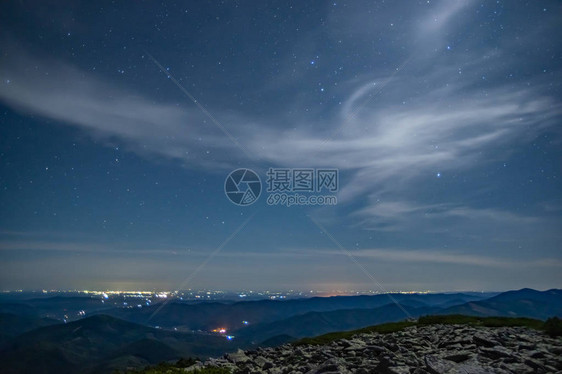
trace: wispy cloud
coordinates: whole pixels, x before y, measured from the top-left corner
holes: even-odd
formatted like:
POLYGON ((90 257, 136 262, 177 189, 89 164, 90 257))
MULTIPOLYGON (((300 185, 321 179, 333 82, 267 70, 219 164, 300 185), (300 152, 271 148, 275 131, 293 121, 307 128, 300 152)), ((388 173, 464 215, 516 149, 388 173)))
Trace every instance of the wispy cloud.
POLYGON ((157 102, 150 98, 111 82, 91 72, 84 71, 61 61, 32 57, 24 52, 6 61, 1 72, 3 84, 0 85, 0 99, 15 108, 24 112, 42 116, 69 125, 78 127, 86 131, 93 137, 109 141, 118 140, 130 150, 144 156, 158 156, 179 161, 185 165, 193 168, 214 163, 216 159, 208 157, 209 151, 218 148, 228 152, 232 145, 223 135, 204 123, 205 117, 195 108, 181 107, 175 104, 157 102))
MULTIPOLYGON (((473 251, 448 249, 424 249, 412 250, 400 248, 368 248, 352 251, 353 256, 364 261, 374 260, 378 261, 404 263, 419 263, 507 268, 544 267, 562 267, 561 259, 543 257, 530 260, 526 259, 518 260, 510 258, 468 253, 473 251)), ((134 255, 141 257, 150 257, 157 256, 165 262, 176 256, 181 256, 184 260, 188 258, 198 261, 208 256, 209 250, 201 249, 189 249, 182 247, 149 247, 129 244, 120 246, 115 244, 105 245, 89 241, 81 241, 71 242, 67 241, 25 240, 6 240, 0 241, 0 251, 5 257, 8 253, 43 252, 57 252, 69 254, 96 254, 102 256, 134 255)), ((345 256, 340 252, 334 249, 302 248, 285 248, 275 252, 237 249, 231 250, 218 254, 216 258, 236 259, 236 261, 246 261, 250 259, 254 262, 265 264, 279 261, 281 265, 289 260, 286 266, 290 265, 295 258, 300 258, 307 262, 312 261, 319 263, 331 263, 330 259, 334 256, 345 256)))
MULTIPOLYGON (((507 52, 497 48, 469 50, 450 55, 444 54, 443 35, 452 35, 459 27, 456 17, 472 8, 474 2, 450 1, 422 10, 423 17, 415 12, 408 13, 398 26, 407 40, 415 40, 415 45, 407 45, 406 60, 396 60, 394 64, 405 68, 396 70, 377 70, 340 82, 335 90, 344 98, 338 110, 330 109, 330 115, 305 119, 289 110, 285 113, 269 113, 253 119, 252 114, 227 112, 207 102, 207 107, 260 162, 260 166, 318 166, 337 167, 346 173, 338 199, 339 203, 354 203, 360 197, 365 205, 354 214, 372 228, 382 223, 386 230, 402 228, 415 217, 493 221, 523 225, 533 219, 497 209, 476 209, 467 205, 449 204, 438 206, 410 199, 417 181, 439 173, 468 170, 501 158, 555 125, 562 115, 562 104, 549 94, 549 82, 531 75, 525 85, 499 80, 490 85, 486 85, 486 72, 497 72, 507 52)), ((208 172, 235 167, 248 160, 230 140, 205 121, 205 116, 189 102, 179 105, 155 101, 146 91, 141 94, 89 71, 85 71, 62 61, 50 60, 21 53, 5 60, 1 71, 0 100, 19 110, 35 114, 82 129, 92 136, 111 142, 116 139, 128 149, 145 157, 169 159, 191 168, 211 167, 208 172)), ((370 25, 383 35, 390 26, 366 22, 357 22, 358 12, 351 12, 340 27, 347 29, 353 24, 370 25)), ((283 108, 299 107, 315 99, 301 95, 283 108)), ((370 29, 361 35, 370 37, 370 29)), ((396 13, 383 7, 382 12, 396 13)), ((306 41, 313 48, 315 40, 306 41)), ((169 90, 177 90, 171 83, 169 90)))
MULTIPOLYGON (((503 268, 547 267, 552 267, 557 268, 562 267, 562 261, 555 258, 546 258, 534 259, 529 261, 517 260, 501 257, 467 254, 466 251, 442 250, 429 250, 425 249, 415 250, 408 250, 396 248, 386 248, 382 249, 365 249, 353 251, 353 256, 359 259, 403 263, 421 263, 451 265, 474 266, 482 267, 503 268)), ((300 251, 310 255, 314 254, 326 256, 343 255, 335 250, 310 249, 300 251)))
POLYGON ((72 241, 56 240, 52 240, 12 239, 14 240, 0 240, 0 253, 22 253, 27 251, 38 252, 57 252, 74 254, 85 253, 112 255, 133 254, 137 256, 168 255, 184 255, 205 256, 207 252, 200 250, 196 252, 184 247, 149 247, 142 245, 137 246, 130 244, 103 244, 88 240, 78 240, 72 241))
POLYGON ((365 226, 374 230, 389 231, 398 231, 411 230, 422 227, 429 229, 432 227, 442 231, 449 231, 452 226, 463 226, 467 228, 476 225, 483 231, 487 227, 491 227, 499 233, 501 227, 512 231, 517 227, 525 227, 531 225, 544 225, 543 219, 535 216, 523 215, 500 209, 486 208, 472 208, 456 204, 420 204, 409 201, 377 201, 372 199, 363 207, 352 214, 362 219, 365 226))
MULTIPOLYGON (((432 78, 433 72, 426 77, 398 75, 391 78, 385 77, 363 84, 347 93, 348 98, 339 114, 329 120, 316 123, 303 122, 298 118, 292 118, 296 126, 291 130, 285 130, 274 115, 264 124, 246 116, 229 113, 216 113, 218 117, 227 118, 232 131, 253 152, 265 161, 276 164, 295 165, 305 160, 314 165, 328 165, 356 172, 352 183, 344 189, 343 199, 369 189, 383 181, 408 178, 436 170, 447 170, 470 165, 477 161, 486 147, 514 142, 536 134, 561 113, 560 105, 548 97, 540 95, 539 88, 515 90, 509 86, 492 88, 484 93, 478 90, 467 90, 466 84, 453 81, 434 88, 424 88, 420 83, 432 78), (369 98, 383 82, 388 87, 374 99, 369 98), (329 137, 334 133, 339 134, 335 140, 329 137)), ((179 160, 189 167, 218 163, 228 167, 244 157, 228 139, 204 122, 205 118, 196 108, 160 103, 68 65, 60 62, 45 63, 23 56, 3 69, 2 79, 11 83, 0 85, 0 99, 18 109, 82 128, 93 136, 123 141, 132 151, 145 155, 149 154, 179 160), (15 66, 37 66, 32 71, 15 66)), ((441 77, 456 74, 455 69, 443 67, 439 70, 441 77)))
POLYGON ((456 0, 444 1, 437 4, 434 9, 428 11, 428 16, 423 18, 416 28, 417 34, 425 38, 438 38, 444 35, 443 30, 447 28, 455 19, 459 14, 466 10, 468 10, 474 1, 456 0))
MULTIPOLYGON (((224 113, 211 109, 219 119, 225 119, 232 133, 266 166, 276 165, 289 166, 299 165, 336 167, 348 173, 339 193, 339 203, 353 202, 359 197, 367 197, 366 205, 355 213, 367 229, 398 231, 425 222, 454 218, 467 220, 524 225, 526 218, 492 209, 478 210, 461 206, 434 207, 425 203, 407 200, 417 179, 451 171, 466 170, 506 155, 497 150, 514 149, 553 125, 562 112, 560 103, 541 93, 541 86, 527 87, 496 86, 485 91, 468 87, 466 82, 453 79, 458 73, 456 68, 441 65, 438 78, 433 71, 420 70, 421 77, 405 72, 372 80, 349 91, 339 113, 321 122, 304 122, 298 118, 291 119, 296 126, 287 131, 274 116, 264 123, 240 114, 224 113), (427 81, 433 82, 434 87, 427 87, 427 81), (378 87, 385 84, 382 93, 378 87)), ((192 168, 212 167, 209 171, 237 166, 245 157, 228 138, 204 121, 205 117, 194 108, 161 103, 60 62, 43 63, 25 56, 15 64, 9 64, 3 69, 2 78, 11 82, 0 85, 0 99, 17 109, 39 115, 83 129, 93 136, 110 142, 117 140, 130 150, 146 157, 170 159, 192 168), (39 66, 31 71, 25 71, 16 66, 39 66)))

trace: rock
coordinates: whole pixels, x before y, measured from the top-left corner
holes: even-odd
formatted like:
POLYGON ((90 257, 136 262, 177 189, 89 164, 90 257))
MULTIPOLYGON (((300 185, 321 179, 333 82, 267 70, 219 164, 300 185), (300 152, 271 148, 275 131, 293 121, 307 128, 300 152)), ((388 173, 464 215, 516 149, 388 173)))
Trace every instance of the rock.
POLYGON ((455 351, 457 352, 453 352, 449 353, 443 357, 446 360, 452 361, 456 363, 459 363, 465 361, 469 359, 473 356, 473 354, 467 351, 455 351))
POLYGON ((478 346, 489 347, 493 347, 501 344, 495 341, 490 339, 487 337, 480 334, 475 334, 477 335, 474 335, 472 340, 474 344, 478 346))
POLYGON ((352 344, 349 340, 345 339, 342 339, 338 341, 339 345, 340 345, 345 348, 351 346, 352 344))
POLYGON ((330 373, 351 373, 345 366, 345 361, 338 359, 331 358, 323 363, 316 371, 314 371, 315 374, 330 373))
POLYGON ((193 371, 202 369, 202 368, 206 366, 203 363, 199 362, 195 364, 184 369, 184 371, 188 372, 192 372, 193 371))
POLYGON ((410 374, 410 367, 406 366, 397 366, 395 367, 390 367, 387 369, 389 374, 410 374))
POLYGON ((343 349, 346 351, 357 351, 364 350, 367 346, 365 342, 361 340, 354 339, 354 340, 348 342, 349 345, 343 349))
POLYGON ((513 356, 512 352, 509 350, 503 347, 497 346, 498 347, 490 348, 480 348, 480 352, 484 355, 488 357, 493 359, 506 358, 512 358, 513 356))
POLYGON ((449 347, 454 345, 456 347, 461 347, 469 344, 472 343, 472 340, 464 339, 456 339, 452 340, 448 340, 440 342, 438 346, 440 348, 444 348, 449 347))
POLYGON ((385 348, 380 346, 374 345, 367 345, 365 349, 371 352, 379 353, 383 353, 387 351, 389 351, 385 348))
POLYGON ((308 345, 296 347, 291 345, 285 345, 274 348, 259 348, 254 351, 239 351, 228 354, 221 358, 213 358, 186 369, 187 373, 205 367, 218 367, 242 374, 334 374, 338 373, 357 374, 377 373, 384 374, 468 374, 551 373, 562 372, 562 340, 550 338, 540 332, 519 327, 490 328, 454 325, 434 325, 409 328, 398 332, 385 334, 367 333, 356 335, 348 339, 337 340, 325 346, 308 345))
POLYGON ((455 367, 455 365, 453 362, 444 360, 436 355, 426 355, 424 358, 425 363, 428 371, 433 374, 443 374, 447 373, 455 367))
POLYGON ((537 370, 544 371, 545 369, 544 365, 539 362, 539 361, 529 358, 527 358, 524 362, 526 365, 532 368, 537 370))
POLYGON ((261 356, 258 356, 254 361, 255 364, 261 368, 265 370, 269 369, 269 368, 273 367, 273 363, 269 361, 265 358, 261 356))
POLYGON ((428 372, 422 368, 418 367, 414 369, 411 373, 412 374, 428 374, 428 372))
POLYGON ((480 362, 473 358, 462 363, 456 366, 455 370, 449 373, 451 374, 455 373, 462 374, 498 374, 504 372, 488 367, 484 367, 480 362))
POLYGON ((500 365, 500 368, 508 371, 509 372, 520 374, 530 374, 535 372, 534 369, 526 365, 521 363, 507 364, 503 363, 505 364, 500 365))
POLYGON ((391 343, 393 344, 389 344, 386 346, 390 351, 395 352, 399 350, 399 346, 397 344, 391 343))
POLYGON ((545 352, 541 351, 531 351, 526 354, 529 356, 529 357, 538 359, 546 357, 545 356, 545 352))
POLYGON ((552 346, 548 348, 549 352, 553 353, 554 354, 562 356, 562 346, 552 346))
POLYGON ((250 358, 246 355, 244 351, 240 349, 235 353, 231 353, 227 355, 227 359, 232 362, 236 364, 240 363, 244 363, 250 361, 250 358))
POLYGON ((518 349, 521 350, 534 350, 536 348, 536 344, 530 343, 521 343, 523 344, 519 344, 518 349))

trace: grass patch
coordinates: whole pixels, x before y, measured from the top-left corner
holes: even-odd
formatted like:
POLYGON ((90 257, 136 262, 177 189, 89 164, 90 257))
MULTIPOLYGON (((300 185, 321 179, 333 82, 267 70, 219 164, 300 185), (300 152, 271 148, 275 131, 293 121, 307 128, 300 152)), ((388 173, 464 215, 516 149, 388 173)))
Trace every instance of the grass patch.
POLYGON ((546 323, 540 320, 520 317, 483 317, 460 315, 432 315, 419 317, 417 322, 411 321, 396 322, 383 324, 350 331, 329 333, 315 337, 307 338, 303 338, 291 344, 296 346, 307 345, 324 345, 340 339, 348 339, 357 334, 374 332, 383 333, 391 333, 402 330, 407 327, 414 326, 421 326, 439 324, 455 324, 488 327, 525 327, 539 330, 543 330, 553 336, 558 336, 562 335, 562 320, 555 317, 548 320, 546 323), (551 324, 549 330, 546 329, 547 323, 551 324))
POLYGON ((193 371, 193 373, 210 374, 229 374, 230 372, 230 370, 225 368, 211 367, 207 367, 205 368, 201 368, 203 369, 193 371))
POLYGON ((305 345, 321 345, 328 344, 333 341, 341 339, 348 339, 357 334, 375 332, 382 333, 382 334, 395 332, 417 324, 414 322, 405 321, 401 322, 395 322, 372 326, 356 330, 340 332, 329 333, 315 337, 308 338, 304 338, 292 343, 294 346, 305 345))
POLYGON ((552 317, 547 320, 544 325, 544 329, 547 334, 552 337, 555 337, 562 336, 562 320, 557 317, 552 317))
POLYGON ((459 315, 435 315, 431 316, 424 316, 418 318, 418 325, 444 324, 458 324, 488 327, 526 327, 541 330, 544 328, 544 322, 539 320, 521 317, 483 317, 459 315))

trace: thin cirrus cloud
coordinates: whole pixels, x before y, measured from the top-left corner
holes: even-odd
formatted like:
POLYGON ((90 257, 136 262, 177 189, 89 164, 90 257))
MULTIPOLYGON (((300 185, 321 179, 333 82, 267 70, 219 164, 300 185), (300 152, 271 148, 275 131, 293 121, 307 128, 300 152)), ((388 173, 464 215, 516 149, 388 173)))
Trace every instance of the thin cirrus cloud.
MULTIPOLYGON (((530 139, 551 125, 561 112, 560 105, 546 95, 540 95, 540 87, 515 89, 510 86, 499 86, 485 91, 470 89, 465 81, 446 81, 457 71, 443 66, 437 79, 433 71, 421 76, 403 73, 370 81, 350 90, 340 112, 327 121, 311 125, 292 118, 297 127, 291 131, 277 125, 273 113, 269 123, 258 125, 251 119, 229 115, 230 129, 237 138, 246 140, 243 144, 265 164, 298 165, 307 160, 307 165, 334 167, 351 172, 349 181, 340 188, 339 201, 344 204, 362 196, 377 197, 391 191, 395 194, 416 179, 440 171, 470 169, 494 155, 485 151, 500 148, 509 149, 530 139), (430 89, 420 82, 434 81, 435 87, 430 89)), ((36 70, 28 72, 9 67, 4 73, 12 83, 0 86, 0 99, 13 107, 81 128, 96 137, 121 140, 131 150, 145 156, 162 157, 180 161, 189 167, 221 166, 229 167, 245 157, 234 144, 217 130, 202 123, 204 117, 196 109, 155 102, 148 97, 134 94, 62 63, 55 63, 45 66, 27 59, 21 66, 41 66, 36 70), (211 149, 214 158, 205 158, 205 151, 211 149)), ((373 220, 385 213, 382 205, 376 205, 376 211, 368 207, 358 212, 365 215, 373 211, 373 220)), ((397 216, 407 212, 393 211, 397 216)), ((214 112, 215 117, 221 118, 221 113, 214 112)))
MULTIPOLYGON (((259 144, 268 144, 267 149, 262 151, 262 158, 274 162, 292 165, 304 159, 315 165, 330 166, 355 171, 353 181, 340 195, 343 200, 354 196, 390 180, 404 180, 438 170, 445 171, 471 166, 481 159, 481 151, 493 146, 504 145, 523 140, 539 132, 542 126, 560 112, 549 98, 534 98, 531 92, 510 92, 508 88, 494 90, 490 95, 498 98, 493 100, 474 94, 464 95, 452 88, 426 94, 424 98, 414 98, 417 102, 407 107, 398 106, 393 98, 388 96, 373 108, 362 108, 356 116, 349 116, 344 111, 341 121, 337 119, 331 124, 331 129, 343 128, 338 137, 331 139, 310 131, 290 131, 271 130, 263 131, 253 137, 251 149, 259 150, 259 144), (538 125, 529 132, 529 125, 538 125), (273 142, 275 136, 278 140, 273 142)), ((394 90, 398 91, 409 84, 405 82, 395 84, 394 90)), ((351 94, 352 100, 356 101, 355 94, 351 94)), ((358 88, 366 94, 364 88, 358 88)))
MULTIPOLYGON (((230 130, 240 139, 245 139, 245 146, 265 161, 288 165, 306 159, 313 165, 326 165, 357 171, 356 178, 364 179, 373 174, 384 180, 398 175, 408 177, 434 167, 453 168, 472 161, 485 146, 510 142, 529 132, 528 127, 534 124, 533 135, 561 113, 560 106, 546 96, 537 95, 537 88, 515 90, 509 86, 488 90, 485 95, 475 90, 467 90, 465 82, 447 83, 433 89, 422 88, 419 83, 433 79, 433 73, 419 77, 405 76, 383 77, 351 89, 340 111, 326 123, 303 123, 297 118, 292 118, 297 130, 287 130, 278 125, 273 112, 268 123, 260 124, 250 118, 213 111, 216 118, 229 118, 230 130), (408 94, 414 91, 421 92, 416 95, 408 94), (382 84, 384 92, 378 90, 382 84)), ((115 137, 127 143, 135 152, 185 160, 187 166, 196 167, 205 161, 200 155, 206 148, 221 152, 214 158, 226 163, 236 155, 234 144, 216 129, 202 123, 204 117, 197 109, 155 102, 146 96, 136 94, 63 63, 43 64, 34 59, 22 58, 12 65, 41 67, 31 71, 7 67, 2 76, 11 83, 0 86, 0 99, 13 107, 81 128, 98 137, 115 137)), ((440 69, 440 76, 450 76, 455 71, 440 69)))
MULTIPOLYGON (((513 268, 540 267, 557 268, 562 267, 562 261, 554 258, 549 258, 521 261, 503 257, 495 257, 491 256, 466 254, 461 251, 449 251, 425 249, 417 250, 409 250, 389 248, 376 248, 374 249, 366 249, 354 252, 353 256, 359 259, 405 263, 419 263, 459 265, 498 268, 513 268)), ((310 250, 310 253, 327 256, 330 255, 343 255, 332 250, 310 250)))
POLYGON ((202 124, 203 116, 197 109, 188 109, 171 104, 156 102, 147 97, 110 83, 89 72, 82 71, 75 67, 59 61, 36 59, 25 53, 21 53, 6 63, 2 72, 3 80, 10 83, 0 85, 0 99, 9 105, 21 111, 39 115, 62 123, 80 128, 94 137, 108 140, 117 139, 123 142, 130 150, 143 156, 162 157, 179 161, 192 167, 214 163, 204 156, 209 144, 228 150, 232 145, 230 141, 202 124))
MULTIPOLYGON (((479 47, 476 36, 465 49, 454 54, 443 54, 445 35, 454 35, 463 25, 457 21, 473 10, 474 2, 452 1, 439 3, 437 7, 407 12, 396 28, 401 28, 407 49, 394 60, 398 68, 390 72, 376 69, 340 83, 336 91, 343 99, 340 107, 321 119, 304 119, 289 108, 304 105, 287 99, 281 111, 290 114, 270 113, 258 120, 245 113, 228 113, 208 103, 208 109, 258 161, 261 166, 294 166, 335 167, 347 173, 337 198, 340 204, 355 202, 359 198, 366 198, 366 206, 356 213, 372 224, 382 218, 387 218, 386 229, 404 227, 402 223, 417 212, 415 207, 429 205, 425 202, 408 200, 417 181, 435 173, 473 169, 493 160, 505 157, 553 125, 562 113, 561 104, 548 95, 548 84, 539 77, 530 76, 524 85, 497 79, 489 85, 480 72, 490 72, 490 78, 503 74, 502 67, 524 64, 517 58, 506 59, 512 46, 508 43, 497 48, 479 47), (395 207, 392 218, 383 216, 387 206, 377 203, 378 197, 395 207), (292 123, 290 130, 283 123, 292 123)), ((22 52, 2 67, 2 79, 11 83, 0 85, 0 100, 15 108, 80 128, 95 137, 109 140, 118 139, 128 149, 145 157, 171 159, 191 168, 219 167, 225 170, 249 161, 243 152, 206 119, 204 114, 190 104, 179 106, 155 101, 146 93, 141 94, 60 61, 40 60, 22 52), (24 70, 20 66, 32 66, 37 68, 24 70)), ((329 21, 339 35, 346 30, 353 30, 353 38, 370 38, 373 33, 385 33, 388 26, 367 20, 357 22, 361 15, 356 8, 343 16, 330 16, 329 21)), ((439 209, 441 217, 464 217, 459 209, 486 220, 493 220, 493 215, 457 205, 454 209, 439 209)), ((299 95, 298 99, 312 105, 315 98, 299 95)), ((178 100, 182 93, 170 83, 169 90, 177 90, 178 100)), ((313 49, 316 41, 312 37, 307 48, 313 49)), ((502 211, 494 209, 494 214, 501 216, 502 211)), ((388 8, 389 15, 396 9, 388 8)))
MULTIPOLYGON (((382 201, 371 197, 363 207, 353 212, 351 216, 358 220, 358 225, 365 229, 381 232, 394 233, 408 233, 413 237, 421 235, 435 235, 445 242, 462 239, 465 244, 472 242, 481 251, 485 248, 493 248, 497 251, 503 251, 507 253, 514 243, 526 243, 530 240, 540 247, 540 243, 554 238, 556 231, 550 219, 542 215, 533 215, 517 213, 509 210, 497 208, 476 208, 458 203, 444 203, 424 204, 406 200, 398 200, 382 201)), ((553 252, 542 247, 541 251, 553 252)))
MULTIPOLYGON (((444 264, 502 268, 545 267, 562 267, 562 263, 559 259, 551 258, 541 258, 530 260, 517 260, 504 257, 497 257, 478 254, 468 254, 464 251, 455 251, 423 249, 413 250, 398 248, 368 248, 353 252, 353 256, 364 261, 374 260, 379 261, 406 263, 444 264)), ((206 257, 207 252, 200 250, 191 251, 184 248, 142 248, 138 247, 130 248, 109 247, 95 243, 33 240, 0 241, 0 251, 20 254, 25 251, 42 252, 66 252, 115 256, 133 254, 142 257, 163 256, 171 258, 178 256, 196 258, 206 257)), ((281 266, 285 261, 296 258, 301 258, 305 261, 316 260, 314 261, 326 260, 329 264, 331 256, 346 256, 336 250, 300 248, 298 249, 285 249, 279 252, 262 252, 237 250, 219 254, 218 257, 241 259, 247 258, 258 259, 265 264, 272 261, 279 262, 281 266)), ((288 262, 286 266, 292 266, 288 262)))

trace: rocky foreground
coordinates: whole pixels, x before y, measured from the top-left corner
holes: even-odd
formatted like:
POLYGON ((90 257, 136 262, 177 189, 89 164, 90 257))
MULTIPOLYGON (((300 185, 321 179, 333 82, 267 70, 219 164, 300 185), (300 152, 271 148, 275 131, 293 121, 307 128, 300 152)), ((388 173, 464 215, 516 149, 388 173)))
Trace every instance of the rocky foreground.
POLYGON ((541 332, 521 327, 486 328, 463 325, 435 325, 421 326, 417 325, 397 332, 387 334, 369 333, 356 335, 349 339, 336 340, 327 345, 283 346, 275 348, 261 348, 254 351, 240 351, 225 356, 192 366, 188 370, 209 366, 227 368, 240 373, 325 373, 410 373, 414 374, 431 373, 435 374, 454 373, 474 374, 485 373, 562 373, 562 338, 551 338, 541 332))

